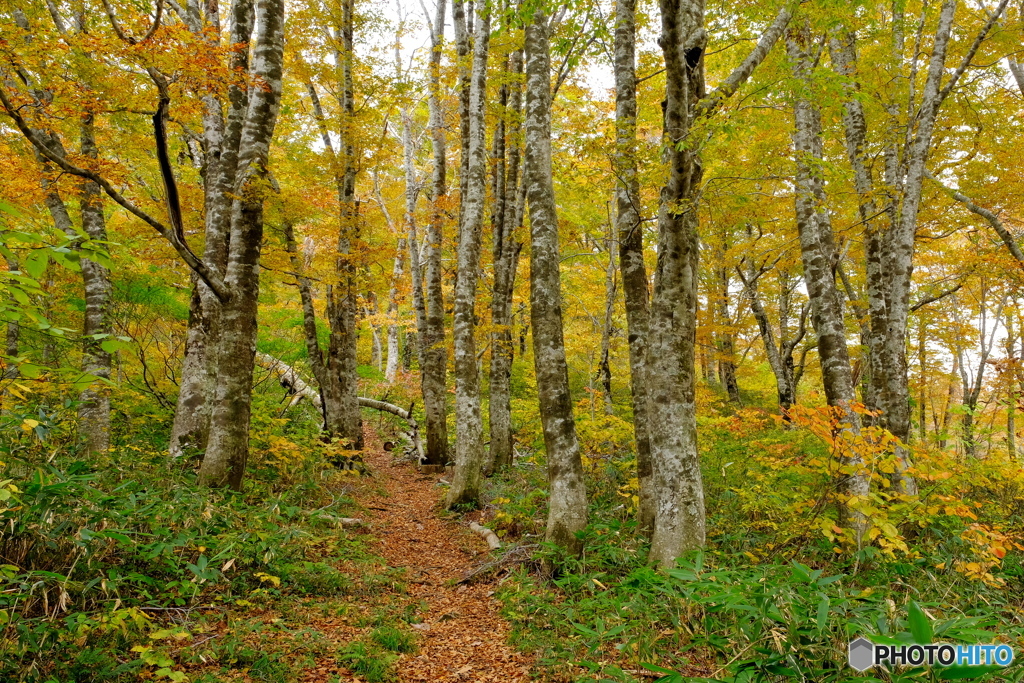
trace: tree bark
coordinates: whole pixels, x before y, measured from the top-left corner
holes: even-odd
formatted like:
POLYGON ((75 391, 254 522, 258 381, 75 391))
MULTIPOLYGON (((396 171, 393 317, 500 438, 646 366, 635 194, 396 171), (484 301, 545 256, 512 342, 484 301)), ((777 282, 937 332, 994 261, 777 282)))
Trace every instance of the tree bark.
POLYGON ((735 344, 732 319, 729 308, 730 289, 730 280, 728 269, 723 266, 717 269, 716 274, 719 286, 719 291, 716 300, 719 324, 722 328, 718 334, 719 356, 719 374, 721 383, 725 389, 730 402, 737 405, 741 403, 736 375, 735 344))
POLYGON ((285 9, 283 0, 260 0, 256 11, 258 30, 254 51, 253 74, 265 86, 253 90, 241 133, 229 241, 229 249, 224 284, 233 295, 222 306, 221 328, 217 345, 218 368, 217 387, 211 412, 209 442, 199 475, 200 483, 212 486, 227 486, 240 491, 247 459, 259 281, 259 264, 263 227, 263 204, 267 188, 269 147, 279 111, 283 74, 284 20, 285 9))
POLYGON ((608 254, 608 260, 605 270, 605 309, 601 327, 600 360, 598 370, 598 376, 601 383, 605 413, 609 415, 614 415, 614 406, 612 394, 612 375, 610 361, 610 350, 613 327, 614 310, 617 288, 617 279, 616 262, 611 234, 614 229, 613 223, 609 220, 609 236, 605 241, 605 248, 608 254))
POLYGON ((333 436, 343 440, 348 448, 361 451, 363 444, 362 420, 358 400, 358 381, 356 349, 358 335, 356 325, 357 294, 355 271, 352 261, 352 243, 358 233, 358 204, 355 198, 355 186, 357 167, 354 139, 353 32, 353 0, 343 0, 340 23, 336 29, 336 36, 339 46, 334 55, 339 90, 337 95, 342 121, 339 132, 339 150, 335 151, 316 89, 310 82, 306 85, 325 148, 333 170, 339 205, 339 229, 334 262, 334 282, 327 287, 326 317, 331 328, 324 360, 324 381, 321 385, 327 431, 333 436))
MULTIPOLYGON (((413 143, 411 114, 407 108, 402 109, 403 166, 405 179, 405 209, 406 237, 399 237, 392 276, 392 285, 389 295, 388 359, 385 375, 387 381, 393 382, 400 366, 399 345, 399 327, 397 323, 398 309, 398 285, 404 270, 404 258, 408 246, 410 257, 415 255, 416 263, 410 262, 410 268, 419 266, 419 248, 415 213, 419 190, 414 163, 415 150, 413 143)), ((418 272, 414 278, 414 284, 421 288, 421 279, 418 272)))
POLYGON ((558 227, 552 174, 550 132, 550 54, 547 19, 543 12, 537 10, 525 30, 525 69, 527 78, 525 98, 525 167, 524 176, 531 227, 531 318, 538 397, 548 465, 549 502, 546 539, 574 555, 582 549, 577 533, 583 530, 587 521, 587 502, 580 450, 575 428, 565 355, 563 335, 558 227))
POLYGON ((479 499, 484 458, 479 377, 475 336, 475 303, 479 268, 486 185, 486 150, 484 110, 490 17, 489 7, 485 5, 477 16, 469 111, 469 151, 459 239, 455 296, 454 325, 456 390, 456 446, 455 471, 446 504, 449 509, 458 506, 477 506, 479 499))
MULTIPOLYGON (((489 421, 490 443, 488 474, 510 467, 512 463, 513 439, 511 424, 510 382, 514 351, 512 336, 512 302, 515 279, 522 243, 517 236, 523 215, 515 210, 520 186, 519 169, 521 158, 520 137, 521 133, 522 93, 521 85, 516 81, 511 86, 503 85, 499 102, 510 114, 498 121, 495 137, 496 155, 494 193, 496 200, 492 219, 494 278, 491 309, 493 332, 491 336, 491 360, 489 374, 489 421), (508 129, 508 140, 506 144, 506 125, 508 129)), ((514 74, 522 74, 522 53, 516 50, 511 56, 506 68, 514 74)))
POLYGON ((661 0, 662 29, 659 41, 666 61, 666 93, 663 111, 669 175, 660 199, 658 256, 650 316, 647 385, 649 389, 649 430, 657 501, 649 561, 670 568, 681 554, 704 545, 706 524, 703 486, 697 449, 694 385, 699 238, 697 207, 704 168, 696 148, 686 144, 695 123, 705 120, 750 77, 778 39, 791 17, 791 9, 783 8, 742 63, 710 94, 705 96, 704 59, 707 37, 704 27, 704 8, 702 0, 661 0))
MULTIPOLYGON (((102 344, 113 333, 110 313, 112 288, 109 269, 89 258, 82 258, 80 263, 84 287, 85 308, 83 326, 84 343, 82 367, 83 373, 108 381, 111 375, 111 354, 102 348, 102 344)), ((87 452, 106 452, 110 446, 110 400, 108 387, 101 383, 92 385, 82 392, 78 412, 80 432, 87 452)), ((106 243, 107 237, 100 187, 93 181, 85 180, 81 185, 80 206, 82 226, 89 239, 101 244, 106 243)), ((87 159, 98 159, 93 114, 85 114, 81 123, 81 152, 87 159)))
POLYGON ((413 278, 413 294, 417 320, 422 395, 424 404, 426 439, 426 465, 444 465, 448 462, 447 409, 447 350, 445 344, 443 291, 442 287, 441 254, 446 207, 449 200, 447 188, 445 124, 441 107, 440 74, 446 1, 438 0, 435 20, 431 33, 431 52, 429 66, 428 101, 433 160, 430 219, 426 234, 425 295, 420 280, 419 254, 416 248, 418 240, 415 234, 410 235, 410 261, 413 278))
MULTIPOLYGON (((232 206, 241 135, 249 100, 248 89, 233 82, 229 85, 226 117, 223 103, 213 94, 203 98, 203 134, 205 150, 203 175, 205 239, 203 260, 222 278, 226 267, 232 206)), ((216 295, 199 277, 193 277, 193 290, 186 333, 185 354, 169 444, 169 452, 172 457, 180 456, 185 445, 204 450, 209 434, 210 409, 215 390, 218 367, 215 348, 219 337, 221 304, 216 295)), ((231 44, 250 44, 254 19, 252 0, 237 0, 231 4, 231 44)), ((206 25, 212 30, 204 31, 204 26, 194 17, 189 29, 194 33, 201 34, 211 47, 219 49, 220 24, 218 2, 212 0, 206 4, 206 25)), ((232 52, 229 62, 231 70, 243 73, 249 72, 249 47, 232 52)))
MULTIPOLYGON (((82 331, 83 345, 82 372, 104 379, 110 379, 111 355, 101 348, 102 339, 96 339, 95 335, 109 336, 112 331, 110 316, 111 283, 108 268, 87 258, 81 258, 81 267, 85 306, 82 331)), ((110 406, 107 388, 86 388, 79 396, 79 436, 86 451, 92 453, 106 451, 109 447, 110 406)), ((80 188, 79 202, 82 228, 91 240, 106 242, 106 232, 99 186, 84 178, 80 188)), ((77 245, 80 239, 64 200, 50 178, 52 166, 43 156, 37 155, 43 170, 42 188, 45 194, 44 200, 55 226, 77 245)), ((80 124, 80 143, 83 156, 92 160, 98 159, 92 114, 85 114, 80 124)), ((51 149, 63 157, 65 153, 63 145, 57 136, 38 131, 51 149)))
MULTIPOLYGON (((793 138, 796 157, 796 219, 799 232, 805 280, 811 305, 811 320, 817 335, 823 383, 828 404, 837 411, 837 435, 841 445, 839 482, 845 495, 839 505, 841 524, 853 530, 859 544, 870 523, 851 503, 867 499, 870 481, 863 469, 863 459, 848 441, 860 435, 860 416, 854 411, 855 389, 848 353, 840 292, 836 285, 833 265, 836 261, 835 243, 827 208, 823 203, 822 179, 818 171, 822 158, 821 116, 818 107, 804 94, 794 104, 794 129, 793 138)), ((810 90, 812 62, 809 28, 805 26, 791 31, 786 43, 795 75, 810 90)))
POLYGON ((340 132, 338 194, 340 209, 340 222, 335 269, 337 284, 328 288, 328 316, 331 326, 328 349, 328 365, 337 396, 337 414, 328 426, 331 433, 345 440, 353 450, 361 450, 363 446, 361 413, 358 402, 357 343, 356 315, 357 295, 354 267, 351 260, 352 242, 358 233, 358 208, 355 196, 355 186, 357 167, 353 124, 355 115, 353 73, 355 56, 353 43, 354 19, 354 0, 343 0, 339 35, 341 48, 335 59, 341 71, 340 100, 343 121, 340 132))
POLYGON ((780 277, 780 320, 778 341, 760 296, 758 282, 764 271, 756 272, 752 265, 746 275, 737 267, 737 273, 741 280, 759 331, 769 365, 776 379, 778 403, 781 415, 785 423, 791 423, 790 409, 796 402, 796 389, 795 366, 793 355, 796 347, 802 340, 806 332, 807 306, 802 309, 798 329, 792 337, 789 336, 789 277, 780 277))
POLYGON ((704 166, 694 150, 685 144, 695 117, 694 105, 705 96, 703 55, 707 39, 704 29, 704 5, 698 0, 661 0, 662 28, 660 43, 666 63, 666 89, 663 111, 669 176, 660 198, 658 254, 650 318, 647 378, 649 405, 649 427, 657 504, 649 561, 670 568, 682 553, 705 545, 705 513, 703 484, 697 448, 694 394, 694 353, 697 307, 698 218, 696 204, 704 166))
POLYGON ((637 474, 639 487, 638 526, 640 533, 649 536, 653 529, 655 497, 652 487, 653 472, 648 427, 646 360, 649 329, 648 277, 644 258, 643 229, 636 149, 637 145, 636 56, 636 0, 617 0, 614 45, 614 64, 616 91, 616 145, 613 160, 616 183, 615 198, 619 261, 626 314, 629 352, 634 431, 637 455, 637 474))

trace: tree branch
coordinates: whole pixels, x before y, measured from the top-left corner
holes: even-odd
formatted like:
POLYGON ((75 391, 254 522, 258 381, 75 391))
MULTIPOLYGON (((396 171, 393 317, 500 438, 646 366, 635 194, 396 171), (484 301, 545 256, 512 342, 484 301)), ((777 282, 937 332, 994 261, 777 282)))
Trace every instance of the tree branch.
POLYGON ((111 25, 115 33, 119 39, 131 45, 135 45, 141 42, 148 41, 155 33, 161 24, 163 10, 164 0, 157 0, 155 17, 152 26, 142 39, 138 40, 124 32, 119 25, 114 11, 108 0, 101 0, 111 25))
POLYGON ((995 213, 977 205, 968 197, 944 184, 930 172, 926 170, 924 175, 943 188, 953 199, 963 204, 969 210, 985 219, 1002 240, 1011 254, 1024 269, 1024 253, 1013 236, 995 213))
POLYGON ((994 12, 990 16, 975 38, 969 50, 954 73, 950 76, 950 81, 940 91, 935 105, 936 110, 950 93, 969 66, 981 44, 991 29, 1002 15, 1008 4, 1009 0, 1002 0, 994 12))
POLYGON ((936 295, 926 297, 910 308, 910 312, 914 312, 928 304, 933 303, 957 292, 964 286, 961 283, 936 295))
POLYGON ((765 60, 771 49, 782 35, 794 15, 795 4, 787 4, 779 12, 773 21, 761 36, 756 46, 736 69, 710 94, 700 101, 697 108, 698 116, 709 116, 741 87, 750 77, 758 66, 765 60))
POLYGON ((221 302, 227 301, 230 297, 230 293, 222 279, 190 250, 188 246, 183 240, 179 240, 173 229, 167 227, 121 195, 107 180, 95 172, 75 166, 62 155, 53 151, 27 123, 18 110, 11 102, 5 90, 0 86, 0 103, 20 131, 39 152, 42 156, 70 174, 93 181, 115 202, 151 226, 169 242, 182 259, 210 288, 221 302))

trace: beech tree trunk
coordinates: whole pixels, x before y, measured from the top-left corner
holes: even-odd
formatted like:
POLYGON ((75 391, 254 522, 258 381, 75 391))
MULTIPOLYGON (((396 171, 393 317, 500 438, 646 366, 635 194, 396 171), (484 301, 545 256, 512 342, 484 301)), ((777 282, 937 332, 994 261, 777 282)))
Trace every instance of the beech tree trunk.
MULTIPOLYGON (((465 0, 452 0, 453 27, 456 47, 458 80, 460 136, 460 167, 459 172, 460 192, 458 224, 459 228, 459 241, 464 222, 465 202, 468 192, 467 183, 470 175, 469 168, 471 154, 470 149, 471 91, 473 79, 474 55, 471 45, 471 35, 472 29, 467 26, 465 0)), ((456 279, 461 274, 457 272, 456 279)))
POLYGON ((361 450, 363 446, 361 414, 358 402, 357 343, 356 313, 358 296, 355 279, 355 269, 351 261, 352 241, 358 232, 358 208, 355 196, 357 165, 355 154, 353 63, 355 58, 353 42, 354 0, 343 0, 339 34, 341 49, 336 59, 341 72, 340 99, 343 121, 340 132, 340 176, 338 180, 338 194, 341 213, 335 268, 337 284, 328 288, 328 316, 331 326, 328 349, 328 366, 337 399, 337 414, 329 415, 328 429, 333 434, 345 440, 352 449, 361 450))
MULTIPOLYGON (((445 128, 443 113, 441 109, 440 74, 446 1, 438 0, 435 20, 431 33, 431 52, 429 66, 428 101, 433 160, 430 219, 426 235, 425 268, 422 272, 419 264, 418 237, 410 233, 410 261, 413 278, 413 294, 417 320, 419 358, 425 418, 426 444, 425 465, 444 465, 448 462, 447 409, 447 352, 445 341, 441 261, 443 231, 448 203, 445 128), (421 272, 425 277, 425 298, 421 272)), ((416 230, 413 223, 409 229, 416 230)))
MULTIPOLYGON (((519 168, 522 156, 520 146, 522 103, 522 86, 516 81, 511 86, 503 85, 498 102, 510 113, 507 125, 505 118, 499 119, 495 132, 494 209, 492 218, 494 278, 491 309, 493 332, 491 336, 491 358, 489 374, 489 422, 490 442, 488 474, 507 468, 512 465, 513 441, 511 422, 510 383, 514 351, 512 332, 512 301, 515 279, 522 243, 517 236, 522 220, 522 214, 516 210, 520 184, 519 168), (506 125, 508 132, 506 144, 506 125)), ((505 67, 513 74, 522 74, 522 52, 514 51, 505 67)))
POLYGON ((223 304, 219 337, 216 349, 219 370, 211 413, 209 441, 199 475, 201 484, 240 489, 247 459, 258 296, 260 250, 263 232, 263 200, 268 189, 267 168, 270 145, 279 109, 283 75, 284 20, 285 8, 283 0, 260 0, 256 12, 258 29, 253 56, 253 74, 266 87, 253 89, 241 133, 229 241, 229 250, 224 282, 232 296, 223 304))
POLYGON ((716 274, 719 286, 719 292, 717 297, 716 306, 720 324, 723 328, 718 335, 719 355, 719 374, 721 383, 726 390, 730 403, 741 404, 738 385, 736 376, 735 341, 732 329, 733 323, 729 308, 729 299, 730 277, 727 269, 723 267, 718 269, 716 274))
POLYGON ((800 344, 806 332, 807 307, 802 309, 798 328, 791 338, 789 334, 790 302, 789 277, 784 275, 780 277, 779 333, 776 341, 776 335, 760 297, 758 286, 758 281, 765 271, 757 272, 752 265, 747 274, 737 267, 737 273, 743 283, 745 292, 760 333, 768 362, 776 379, 778 403, 782 418, 788 425, 791 421, 790 409, 796 402, 796 383, 794 353, 796 346, 800 344))
MULTIPOLYGON (((388 307, 389 322, 388 333, 388 355, 385 376, 388 382, 393 382, 401 364, 399 349, 399 327, 397 323, 398 309, 398 288, 404 269, 404 258, 408 247, 411 256, 415 254, 417 263, 410 262, 410 268, 419 266, 419 247, 417 234, 415 210, 419 192, 414 163, 415 150, 413 144, 411 125, 411 116, 408 109, 402 109, 403 164, 405 179, 405 209, 406 237, 399 238, 394 262, 388 307)), ((420 286, 418 274, 416 285, 420 286)))
POLYGON ((662 20, 661 45, 666 63, 666 91, 664 105, 664 129, 669 169, 668 181, 662 190, 657 261, 650 317, 647 378, 649 405, 649 428, 657 505, 649 561, 670 568, 682 553, 705 545, 705 517, 704 492, 697 449, 694 392, 694 351, 697 307, 698 223, 696 200, 703 173, 703 165, 693 149, 683 144, 693 124, 695 104, 705 96, 703 53, 706 45, 703 2, 691 0, 661 0, 662 20))
MULTIPOLYGON (((608 261, 605 270, 605 309, 601 327, 601 342, 600 349, 601 353, 598 370, 598 376, 601 383, 605 413, 609 415, 614 415, 614 406, 612 394, 612 375, 610 361, 610 349, 613 330, 613 319, 617 285, 616 259, 612 247, 612 239, 610 235, 605 242, 605 248, 608 254, 608 261)), ((609 233, 615 228, 610 220, 609 225, 609 233)))
MULTIPOLYGON (((227 264, 228 240, 241 134, 249 102, 248 89, 233 82, 229 85, 226 115, 223 104, 215 95, 204 96, 203 125, 205 171, 203 175, 205 242, 203 260, 222 278, 227 264)), ((204 450, 208 439, 210 412, 218 370, 216 344, 219 337, 221 304, 214 292, 198 277, 193 277, 193 290, 186 333, 185 353, 169 444, 169 453, 173 458, 182 455, 184 446, 204 450)), ((236 0, 231 7, 230 44, 248 44, 252 36, 254 17, 252 0, 236 0)), ((190 31, 202 35, 211 47, 219 49, 220 24, 218 3, 213 1, 206 4, 205 24, 199 20, 198 11, 190 14, 190 31)), ((229 61, 231 69, 245 74, 249 71, 249 49, 233 51, 229 61)))
POLYGON ((489 8, 485 5, 476 18, 477 32, 475 39, 469 110, 469 151, 459 239, 455 296, 454 325, 456 395, 456 446, 455 471, 446 501, 447 508, 478 505, 485 456, 483 442, 479 375, 475 337, 475 303, 479 268, 486 185, 486 149, 484 111, 490 18, 489 8))
POLYGON ((978 366, 972 377, 971 369, 964 358, 964 349, 958 348, 956 353, 962 384, 963 405, 964 411, 962 421, 962 439, 965 455, 970 458, 976 458, 978 454, 975 430, 975 418, 982 389, 986 366, 989 358, 995 346, 995 336, 999 329, 999 322, 1002 318, 1007 299, 1005 294, 1001 299, 994 314, 991 330, 989 329, 988 314, 985 300, 987 291, 985 280, 982 278, 980 299, 979 352, 978 366))
POLYGON ((704 27, 704 8, 702 0, 660 0, 662 19, 660 43, 666 63, 666 95, 664 105, 664 128, 669 174, 660 199, 658 256, 650 316, 647 378, 651 450, 657 501, 649 561, 670 568, 681 554, 704 545, 706 524, 703 486, 697 449, 694 392, 694 352, 696 328, 699 237, 697 206, 704 169, 697 148, 685 144, 695 123, 709 116, 747 80, 775 44, 793 15, 788 7, 782 9, 741 64, 709 95, 705 96, 704 59, 707 37, 704 27))
MULTIPOLYGON (((940 107, 968 68, 979 46, 1006 9, 1008 0, 1002 1, 977 34, 963 59, 944 85, 946 53, 952 33, 956 0, 945 0, 941 5, 925 82, 919 104, 911 97, 907 113, 908 124, 899 124, 897 106, 890 105, 890 140, 886 143, 884 179, 888 202, 885 208, 890 224, 887 231, 876 225, 873 181, 865 157, 867 127, 862 106, 854 95, 847 99, 844 116, 848 153, 854 172, 855 187, 859 198, 861 218, 867 222, 865 246, 870 333, 868 341, 869 354, 870 386, 865 398, 869 408, 881 408, 881 424, 900 440, 895 449, 897 468, 891 478, 895 490, 910 495, 917 494, 917 484, 906 472, 911 465, 907 448, 911 426, 911 411, 906 348, 909 301, 917 223, 926 161, 931 148, 935 121, 940 107)), ((833 62, 838 72, 849 78, 856 78, 855 35, 848 33, 830 43, 833 62)), ((901 15, 894 23, 893 47, 896 54, 903 55, 905 45, 901 15)), ((916 71, 917 54, 911 56, 912 68, 916 71)))
MULTIPOLYGON (((88 258, 82 258, 80 264, 83 284, 85 307, 82 332, 83 354, 81 366, 83 373, 107 381, 111 375, 111 354, 101 347, 112 331, 110 316, 111 283, 108 268, 88 258)), ((110 406, 108 387, 101 383, 89 385, 79 396, 79 435, 86 453, 104 452, 110 448, 110 406)), ((100 186, 91 180, 83 177, 80 189, 79 202, 82 231, 91 239, 101 243, 107 241, 100 186)), ((45 194, 45 202, 56 227, 70 238, 74 247, 80 244, 79 236, 73 227, 66 205, 51 179, 52 166, 40 148, 35 152, 43 171, 42 188, 45 194)), ((93 168, 98 155, 95 137, 94 113, 83 112, 79 127, 81 153, 93 168)), ((63 158, 66 151, 58 135, 37 129, 32 132, 53 152, 63 158)), ((17 354, 18 328, 8 323, 7 346, 17 354)), ((15 8, 14 17, 19 27, 28 32, 29 23, 21 10, 15 8)), ((51 15, 61 33, 66 31, 54 9, 51 15)), ((76 23, 76 31, 83 31, 85 18, 82 14, 76 23)), ((49 93, 34 89, 36 99, 47 97, 49 93)), ((44 357, 48 357, 49 341, 44 348, 44 357)))
MULTIPOLYGON (((102 343, 113 333, 110 312, 112 288, 109 271, 104 265, 83 257, 80 262, 84 288, 85 309, 83 327, 84 342, 82 372, 109 381, 111 374, 111 354, 102 348, 102 343)), ((110 406, 109 389, 105 384, 97 383, 82 391, 78 412, 80 432, 87 452, 106 452, 110 446, 110 406)), ((107 236, 100 187, 94 182, 85 179, 81 187, 80 205, 82 228, 90 239, 101 244, 106 242, 107 236)), ((85 114, 81 124, 81 149, 83 156, 93 160, 98 159, 93 114, 85 114)))
MULTIPOLYGON (((111 355, 101 348, 102 339, 96 339, 95 335, 110 336, 112 329, 110 319, 111 282, 108 269, 88 258, 81 258, 81 268, 85 305, 82 333, 83 337, 82 372, 105 379, 110 379, 111 355)), ((109 448, 110 405, 106 386, 86 388, 79 396, 79 435, 86 452, 102 452, 109 448)), ((106 241, 105 223, 99 186, 84 178, 80 188, 79 204, 82 228, 91 240, 106 241)), ((44 200, 55 226, 78 244, 79 238, 64 200, 50 179, 52 166, 39 154, 44 176, 42 187, 45 193, 44 200)), ((83 116, 80 127, 80 143, 83 156, 94 160, 98 157, 92 114, 83 116)), ((56 135, 51 135, 38 131, 47 141, 50 148, 62 156, 65 152, 63 145, 56 135)))
POLYGON ((617 0, 615 13, 614 64, 616 91, 616 145, 613 160, 617 183, 615 193, 619 263, 626 314, 629 351, 634 432, 637 455, 637 474, 639 486, 638 527, 640 533, 649 536, 653 528, 655 497, 652 487, 653 470, 648 427, 648 407, 646 369, 649 328, 649 283, 644 257, 643 228, 636 151, 637 144, 636 57, 636 0, 617 0))
POLYGON ((334 282, 327 287, 326 317, 331 329, 323 362, 324 368, 321 386, 324 408, 326 429, 330 435, 343 440, 347 448, 361 451, 363 444, 361 413, 358 402, 357 343, 356 312, 358 299, 355 271, 351 259, 352 241, 358 233, 358 204, 355 198, 356 163, 352 124, 354 117, 353 64, 353 0, 344 0, 335 38, 339 45, 334 55, 339 80, 337 97, 343 121, 339 131, 339 149, 335 151, 316 89, 310 82, 306 85, 323 142, 333 169, 339 205, 339 231, 335 249, 334 282))
POLYGON ((551 163, 550 122, 550 54, 547 17, 537 10, 525 29, 525 69, 527 78, 525 98, 525 170, 524 174, 531 229, 531 319, 539 404, 548 466, 549 506, 545 540, 575 554, 581 550, 581 543, 576 534, 585 528, 587 521, 587 501, 580 450, 575 428, 563 337, 558 229, 551 163))
MULTIPOLYGON (((840 294, 835 281, 833 266, 837 259, 834 238, 827 208, 824 204, 823 180, 817 170, 822 160, 821 110, 805 95, 801 95, 794 104, 795 124, 793 138, 796 157, 796 218, 800 239, 805 281, 810 299, 812 324, 817 334, 822 378, 828 405, 837 409, 840 435, 849 443, 839 459, 843 469, 838 475, 845 495, 839 505, 841 524, 853 530, 859 544, 870 523, 850 502, 864 501, 869 493, 870 480, 863 470, 863 459, 851 441, 860 435, 860 416, 854 411, 855 387, 846 342, 846 331, 840 294)), ((806 26, 791 31, 786 43, 794 74, 810 90, 813 58, 809 30, 806 26)))

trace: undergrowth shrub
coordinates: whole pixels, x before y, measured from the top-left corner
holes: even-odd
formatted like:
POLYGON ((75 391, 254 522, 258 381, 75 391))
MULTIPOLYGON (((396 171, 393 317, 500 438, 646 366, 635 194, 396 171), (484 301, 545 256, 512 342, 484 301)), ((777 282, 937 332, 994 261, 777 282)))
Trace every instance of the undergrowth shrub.
MULTIPOLYGON (((126 446, 119 451, 77 461, 69 455, 49 463, 20 458, 0 468, 0 675, 2 681, 126 681, 138 670, 174 672, 151 650, 132 649, 149 646, 152 633, 161 631, 170 610, 192 610, 202 606, 258 605, 279 595, 336 595, 350 590, 351 579, 325 560, 365 558, 362 542, 337 529, 330 519, 307 513, 308 508, 337 510, 348 502, 341 483, 323 463, 309 463, 299 483, 276 492, 274 484, 253 480, 247 493, 197 488, 192 469, 184 463, 167 463, 164 453, 140 446, 126 446)), ((258 664, 272 671, 276 665, 269 660, 258 664)))
MULTIPOLYGON (((663 683, 710 680, 743 683, 778 681, 845 681, 896 680, 900 677, 862 677, 847 665, 847 644, 861 635, 882 642, 921 642, 911 618, 919 601, 936 619, 929 619, 930 639, 963 643, 1009 641, 1018 647, 1024 638, 1024 627, 1015 619, 1008 628, 1005 618, 1013 606, 984 584, 976 595, 987 602, 951 601, 939 591, 925 592, 908 585, 867 587, 849 574, 829 574, 798 563, 744 566, 733 558, 698 554, 681 561, 678 568, 664 572, 636 563, 626 572, 605 571, 606 557, 588 567, 576 566, 554 581, 555 591, 544 590, 535 578, 522 574, 504 586, 501 595, 519 643, 538 652, 551 680, 600 681, 639 681, 643 671, 664 673, 663 683)), ((960 678, 992 676, 988 669, 946 671, 960 678)), ((931 680, 919 668, 909 678, 931 680)))

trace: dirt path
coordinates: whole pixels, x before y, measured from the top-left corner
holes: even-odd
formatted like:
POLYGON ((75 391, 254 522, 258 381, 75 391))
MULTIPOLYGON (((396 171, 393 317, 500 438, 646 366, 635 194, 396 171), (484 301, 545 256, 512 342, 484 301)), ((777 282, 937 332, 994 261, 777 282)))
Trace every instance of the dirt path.
POLYGON ((423 623, 414 625, 420 635, 418 653, 405 656, 397 663, 401 682, 429 682, 464 681, 475 683, 528 681, 529 659, 506 644, 510 627, 498 614, 499 605, 491 596, 493 587, 485 583, 466 585, 455 584, 469 569, 484 561, 488 549, 485 541, 457 522, 438 518, 438 507, 441 491, 437 485, 440 475, 422 475, 410 464, 394 464, 390 453, 384 452, 376 435, 369 432, 365 459, 374 473, 374 484, 388 495, 357 494, 358 502, 368 509, 365 518, 377 539, 375 551, 387 560, 390 566, 406 568, 410 602, 424 601, 426 607, 419 613, 423 623))

